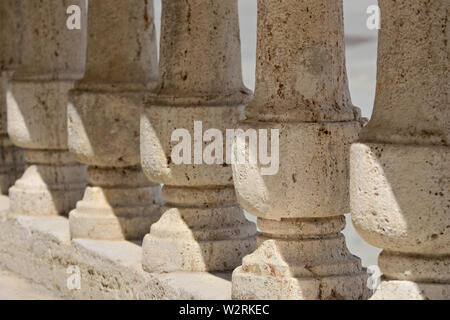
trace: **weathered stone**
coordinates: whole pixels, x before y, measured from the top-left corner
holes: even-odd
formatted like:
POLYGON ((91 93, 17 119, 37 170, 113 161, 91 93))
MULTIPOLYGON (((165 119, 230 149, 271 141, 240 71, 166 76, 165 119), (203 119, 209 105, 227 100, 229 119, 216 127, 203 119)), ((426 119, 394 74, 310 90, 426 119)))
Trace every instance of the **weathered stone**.
POLYGON ((201 121, 204 129, 215 128, 223 132, 236 126, 243 106, 249 101, 250 93, 242 84, 239 30, 236 0, 207 2, 200 0, 163 1, 160 72, 158 85, 149 98, 141 118, 141 148, 142 166, 149 179, 164 183, 163 198, 167 201, 162 219, 152 226, 150 234, 145 237, 143 245, 143 265, 146 270, 152 272, 195 271, 214 271, 231 270, 240 264, 241 258, 254 249, 256 226, 246 220, 234 196, 231 166, 199 164, 174 164, 171 159, 172 148, 177 144, 170 140, 174 130, 184 128, 193 136, 195 121, 201 121))
POLYGON ((390 1, 381 0, 382 23, 379 40, 377 93, 373 117, 361 133, 360 141, 351 147, 351 208, 354 225, 362 237, 371 244, 384 249, 379 258, 379 266, 385 278, 373 299, 450 299, 450 216, 448 211, 450 199, 450 150, 449 146, 450 114, 448 95, 450 91, 450 75, 448 71, 450 47, 448 43, 449 35, 450 2, 443 0, 428 2, 413 0, 390 1))
MULTIPOLYGON (((351 104, 345 68, 342 1, 310 0, 301 2, 292 0, 280 3, 268 0, 259 0, 258 5, 258 42, 257 73, 255 98, 246 109, 245 118, 240 124, 243 129, 278 129, 280 169, 276 175, 261 175, 262 163, 233 164, 233 176, 238 199, 242 207, 252 214, 258 216, 258 225, 262 233, 258 238, 259 246, 255 252, 244 258, 242 266, 233 272, 233 299, 363 299, 368 297, 369 291, 366 287, 367 275, 362 268, 359 258, 350 254, 341 233, 345 225, 344 215, 349 207, 348 174, 348 157, 350 144, 357 139, 361 125, 359 110, 351 104)), ((248 142, 245 149, 235 149, 236 157, 247 154, 249 147, 248 142)))
POLYGON ((82 9, 82 18, 85 22, 86 0, 56 2, 49 0, 42 1, 22 1, 22 15, 23 39, 21 64, 13 76, 7 98, 8 110, 8 131, 14 144, 24 148, 27 168, 22 178, 10 189, 11 214, 47 215, 66 214, 74 207, 77 200, 81 198, 85 183, 85 167, 77 163, 67 152, 67 117, 68 91, 73 87, 74 81, 82 76, 84 70, 85 50, 85 27, 80 30, 67 30, 66 25, 66 11, 69 4, 79 5, 82 9))
POLYGON ((16 274, 35 283, 42 284, 54 294, 66 299, 134 299, 229 300, 231 296, 231 273, 214 274, 203 272, 183 272, 164 274, 152 274, 142 270, 142 248, 137 244, 127 241, 108 241, 84 239, 71 240, 69 222, 67 218, 58 216, 47 217, 17 216, 6 216, 4 210, 8 208, 8 198, 0 195, 0 268, 12 270, 16 274), (67 284, 78 274, 81 278, 79 290, 75 290, 67 284))
POLYGON ((148 181, 140 168, 139 145, 139 118, 144 96, 147 90, 155 84, 157 68, 156 35, 154 27, 152 2, 141 0, 91 0, 89 4, 88 23, 89 29, 86 72, 84 78, 76 83, 68 109, 69 148, 78 160, 89 165, 88 174, 89 185, 86 189, 83 200, 78 202, 76 210, 70 212, 70 224, 72 237, 108 240, 132 239, 141 240, 150 228, 151 224, 160 219, 160 185, 148 181))
POLYGON ((0 3, 0 194, 7 194, 8 190, 23 173, 23 155, 21 150, 13 145, 9 138, 7 131, 7 106, 6 101, 8 83, 13 71, 19 66, 20 62, 21 26, 21 13, 19 0, 5 0, 0 3))

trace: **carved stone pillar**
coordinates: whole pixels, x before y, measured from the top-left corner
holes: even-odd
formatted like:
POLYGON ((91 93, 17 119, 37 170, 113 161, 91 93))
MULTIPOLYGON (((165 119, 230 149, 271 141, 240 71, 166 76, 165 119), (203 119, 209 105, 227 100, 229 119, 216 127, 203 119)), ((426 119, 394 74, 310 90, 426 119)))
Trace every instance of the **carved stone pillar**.
MULTIPOLYGON (((258 217, 258 225, 261 232, 258 238, 258 250, 244 258, 242 266, 234 270, 232 296, 236 299, 363 299, 367 297, 366 276, 359 259, 348 252, 342 232, 345 225, 344 214, 349 211, 348 170, 349 145, 357 139, 360 128, 360 111, 352 105, 349 94, 345 66, 342 1, 330 0, 279 1, 258 0, 258 44, 256 89, 254 99, 246 109, 245 118, 241 123, 242 129, 279 129, 279 171, 273 175, 261 175, 263 164, 237 163, 233 165, 234 180, 239 202, 244 209, 258 217)), ((236 159, 248 152, 248 142, 245 148, 236 148, 236 159)))
POLYGON ((384 275, 383 280, 373 299, 450 299, 450 214, 449 210, 450 196, 450 107, 449 103, 450 85, 449 59, 450 55, 450 2, 446 0, 425 1, 413 0, 402 0, 394 1, 380 0, 382 23, 379 36, 377 92, 373 116, 367 127, 362 130, 359 142, 353 145, 351 151, 351 199, 352 217, 358 232, 367 242, 384 249, 379 258, 379 265, 384 275))
POLYGON ((247 103, 251 94, 242 84, 237 0, 164 0, 163 0, 160 71, 158 85, 151 95, 141 118, 141 153, 143 169, 150 179, 164 184, 163 197, 166 201, 162 218, 152 226, 150 234, 146 236, 143 245, 143 267, 151 272, 231 270, 239 264, 243 256, 254 249, 256 226, 246 220, 236 201, 230 166, 225 164, 209 164, 202 162, 202 155, 186 156, 190 160, 177 165, 171 154, 178 142, 171 139, 175 130, 183 128, 189 139, 188 143, 201 148, 208 145, 202 131, 214 128, 225 134, 226 129, 233 129, 236 125, 243 105, 247 103), (194 126, 200 133, 200 137, 194 135, 194 126))
POLYGON ((13 75, 7 99, 8 109, 8 131, 14 144, 25 149, 26 171, 10 190, 11 213, 29 215, 48 215, 67 214, 81 197, 85 184, 85 167, 77 163, 70 155, 67 149, 67 116, 68 92, 73 86, 74 82, 82 76, 84 70, 85 52, 85 26, 79 30, 70 30, 66 27, 67 9, 70 5, 80 5, 82 18, 85 19, 86 7, 86 0, 67 0, 61 1, 44 0, 40 1, 22 1, 22 21, 23 31, 22 58, 21 65, 13 75))
POLYGON ((88 164, 88 184, 83 200, 78 202, 75 210, 70 213, 70 226, 72 237, 110 240, 135 239, 141 240, 148 232, 152 223, 159 219, 161 206, 160 185, 150 182, 143 173, 140 166, 139 145, 139 119, 144 97, 151 85, 155 86, 157 67, 156 33, 154 27, 152 2, 141 0, 89 0, 88 22, 89 30, 88 37, 86 71, 84 78, 76 83, 68 110, 69 146, 71 151, 80 162, 88 164))
POLYGON ((13 145, 9 138, 7 131, 7 109, 6 100, 8 83, 13 71, 19 66, 20 60, 21 28, 21 16, 20 12, 21 1, 17 0, 5 0, 0 2, 0 194, 7 194, 8 190, 21 175, 23 172, 23 158, 22 151, 13 145))

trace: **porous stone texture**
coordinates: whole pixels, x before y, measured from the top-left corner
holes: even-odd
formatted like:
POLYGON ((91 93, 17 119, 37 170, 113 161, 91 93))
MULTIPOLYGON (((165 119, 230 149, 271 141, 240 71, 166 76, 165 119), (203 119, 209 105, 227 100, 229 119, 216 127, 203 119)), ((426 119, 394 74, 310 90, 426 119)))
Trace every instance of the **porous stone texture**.
POLYGON ((152 2, 141 0, 91 0, 89 4, 86 72, 84 78, 77 82, 71 94, 71 102, 68 107, 69 148, 77 160, 88 165, 88 179, 89 185, 86 189, 83 200, 79 201, 75 210, 70 213, 70 223, 72 238, 112 240, 132 239, 141 240, 150 229, 151 224, 159 220, 161 205, 160 185, 149 181, 141 170, 139 148, 139 119, 145 93, 156 81, 157 61, 156 35, 154 26, 152 2))
POLYGON ((450 193, 450 163, 449 132, 450 112, 448 96, 450 91, 449 54, 450 27, 448 23, 450 16, 450 2, 442 0, 428 2, 413 0, 390 1, 380 0, 382 22, 379 41, 377 92, 373 117, 367 126, 362 130, 359 142, 351 147, 351 207, 353 223, 362 237, 371 244, 384 249, 379 258, 379 266, 385 278, 372 299, 450 299, 450 217, 449 213, 450 193))
POLYGON ((41 285, 34 283, 16 275, 9 271, 4 270, 0 269, 0 300, 58 300, 58 296, 49 291, 48 289, 41 285))
POLYGON ((175 164, 171 157, 173 148, 179 143, 171 139, 174 130, 184 128, 196 142, 192 143, 205 147, 208 143, 194 137, 195 121, 202 121, 200 131, 215 128, 225 134, 226 130, 235 128, 243 107, 248 101, 251 95, 242 82, 237 0, 224 1, 174 0, 162 2, 161 56, 158 85, 149 96, 141 120, 141 160, 144 171, 150 179, 164 184, 163 197, 166 201, 162 218, 151 227, 151 232, 145 237, 143 245, 143 266, 149 272, 199 271, 216 271, 231 270, 240 264, 242 257, 255 249, 256 226, 245 218, 237 203, 234 191, 230 165, 215 164, 211 165, 191 159, 191 164, 175 164))
POLYGON ((64 299, 153 299, 158 300, 169 299, 222 300, 231 299, 231 274, 227 273, 178 272, 166 274, 154 274, 146 272, 142 269, 142 250, 139 244, 126 241, 113 241, 82 239, 71 240, 68 218, 57 216, 36 217, 30 216, 8 216, 8 198, 3 196, 0 199, 0 268, 12 271, 16 274, 35 283, 45 286, 54 295, 64 299), (76 284, 72 277, 76 274, 77 267, 81 278, 80 289, 73 289, 69 284, 76 284))
POLYGON ((8 83, 12 73, 20 64, 21 17, 20 0, 5 0, 0 3, 0 194, 7 194, 9 189, 22 174, 24 167, 22 151, 13 145, 9 138, 7 131, 7 107, 6 100, 8 83))
POLYGON ((80 5, 83 22, 85 22, 86 0, 64 0, 57 3, 51 0, 42 1, 21 1, 22 25, 22 49, 21 64, 12 77, 7 97, 8 131, 13 143, 25 149, 26 172, 9 191, 10 195, 12 214, 41 215, 50 215, 67 214, 81 197, 85 184, 85 167, 77 163, 70 155, 67 149, 67 117, 68 91, 73 87, 74 81, 80 78, 84 71, 86 27, 79 30, 70 30, 66 28, 66 11, 69 5, 80 5))
MULTIPOLYGON (((258 40, 257 71, 255 97, 246 109, 245 119, 239 123, 243 130, 254 129, 279 130, 279 171, 273 175, 262 175, 260 170, 266 166, 259 161, 254 163, 233 163, 233 177, 239 203, 245 210, 258 217, 258 223, 261 233, 258 238, 258 249, 243 259, 242 265, 233 272, 232 295, 233 299, 364 299, 369 297, 369 290, 366 286, 368 277, 359 260, 348 251, 342 231, 345 225, 344 214, 349 210, 348 170, 349 145, 357 139, 361 125, 359 109, 352 105, 348 89, 345 66, 342 1, 317 0, 276 2, 269 0, 258 0, 258 40)), ((248 155, 250 146, 247 139, 244 148, 235 147, 235 159, 248 155)))

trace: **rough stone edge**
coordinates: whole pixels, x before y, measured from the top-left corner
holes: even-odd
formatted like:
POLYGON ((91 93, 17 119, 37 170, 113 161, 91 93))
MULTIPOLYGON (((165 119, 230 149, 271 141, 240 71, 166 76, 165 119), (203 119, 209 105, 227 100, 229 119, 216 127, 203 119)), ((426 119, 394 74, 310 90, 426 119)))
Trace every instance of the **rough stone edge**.
POLYGON ((141 260, 142 250, 140 246, 131 242, 121 241, 70 240, 69 225, 68 219, 64 217, 37 217, 21 216, 11 217, 7 215, 9 203, 8 197, 0 197, 0 265, 20 276, 38 284, 43 285, 58 296, 65 299, 167 299, 226 300, 231 299, 231 274, 188 273, 151 274, 145 272, 141 266, 141 260), (71 290, 67 289, 67 280, 70 275, 67 271, 68 266, 79 266, 81 273, 81 290, 71 290))

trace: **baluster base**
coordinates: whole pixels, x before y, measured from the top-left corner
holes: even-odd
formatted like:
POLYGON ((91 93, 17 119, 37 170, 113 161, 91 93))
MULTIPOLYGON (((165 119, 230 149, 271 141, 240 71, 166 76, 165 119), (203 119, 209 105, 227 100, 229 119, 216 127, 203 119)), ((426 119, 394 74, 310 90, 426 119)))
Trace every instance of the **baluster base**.
POLYGON ((143 268, 149 272, 164 272, 187 271, 204 272, 232 270, 241 263, 242 257, 255 250, 256 240, 256 226, 246 219, 236 202, 233 187, 213 188, 199 188, 175 187, 163 186, 163 196, 167 203, 163 209, 164 214, 158 222, 151 227, 151 232, 145 237, 143 245, 143 268))
POLYGON ((4 195, 8 194, 8 190, 23 173, 24 171, 24 166, 23 151, 19 148, 15 147, 11 142, 7 135, 2 135, 0 138, 0 194, 4 195))
POLYGON ((86 189, 82 200, 77 203, 76 208, 69 214, 71 237, 76 238, 103 240, 141 240, 150 231, 150 226, 160 218, 161 212, 161 204, 160 185, 149 182, 142 172, 141 168, 137 166, 124 168, 110 168, 88 167, 88 174, 89 185, 86 189))
POLYGON ((279 299, 283 300, 296 299, 301 300, 354 299, 368 299, 371 293, 367 286, 368 275, 361 266, 360 259, 350 254, 346 246, 344 236, 339 232, 345 225, 345 220, 343 216, 317 219, 312 218, 284 219, 277 221, 258 219, 258 225, 263 233, 258 238, 259 248, 253 253, 245 257, 242 266, 233 271, 232 288, 232 299, 258 299, 266 300, 279 299))
POLYGON ((76 203, 82 196, 85 185, 85 174, 86 168, 75 161, 67 151, 39 151, 25 150, 25 158, 27 167, 22 177, 9 189, 10 205, 10 214, 38 216, 43 215, 67 215, 70 210, 74 207, 76 203))

